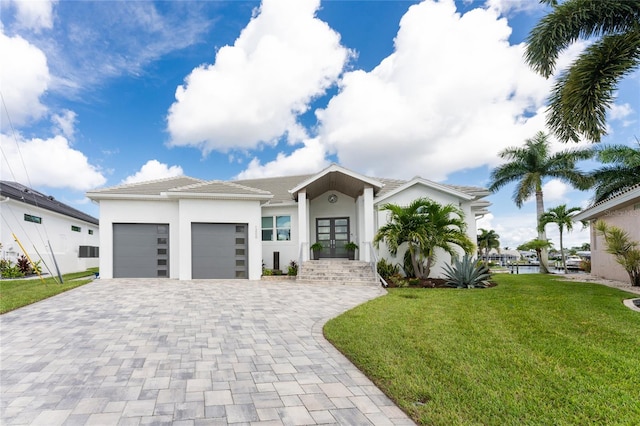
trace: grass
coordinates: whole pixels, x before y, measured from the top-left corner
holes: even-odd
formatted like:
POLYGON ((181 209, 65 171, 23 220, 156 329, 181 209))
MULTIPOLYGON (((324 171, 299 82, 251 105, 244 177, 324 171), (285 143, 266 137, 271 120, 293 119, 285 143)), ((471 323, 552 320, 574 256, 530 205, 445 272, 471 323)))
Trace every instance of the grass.
POLYGON ((91 268, 87 271, 68 274, 63 275, 64 284, 57 284, 53 277, 44 278, 44 284, 39 278, 31 279, 9 280, 0 280, 0 314, 2 314, 39 301, 55 295, 88 283, 92 279, 83 279, 81 278, 92 276, 97 272, 98 268, 91 268))
POLYGON ((328 322, 324 330, 326 337, 420 425, 640 425, 640 314, 623 306, 621 300, 635 296, 603 285, 560 281, 556 278, 537 274, 516 275, 499 274, 494 277, 499 286, 487 289, 391 289, 388 295, 368 302, 328 322))

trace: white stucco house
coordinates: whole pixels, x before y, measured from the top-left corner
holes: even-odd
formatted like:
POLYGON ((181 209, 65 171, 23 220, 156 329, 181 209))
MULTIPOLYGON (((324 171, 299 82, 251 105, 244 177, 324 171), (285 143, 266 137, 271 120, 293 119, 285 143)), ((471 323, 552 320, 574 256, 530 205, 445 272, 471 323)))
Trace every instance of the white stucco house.
POLYGON ((43 273, 58 274, 57 266, 61 274, 82 271, 99 266, 99 224, 98 219, 65 204, 47 195, 16 182, 0 181, 0 209, 2 220, 0 227, 0 241, 2 245, 0 256, 15 263, 16 259, 24 253, 13 236, 15 236, 34 262, 41 260, 43 273))
MULTIPOLYGON (((409 181, 371 178, 334 164, 316 174, 232 181, 206 181, 184 176, 94 190, 87 193, 88 197, 99 204, 101 228, 100 239, 100 272, 102 277, 165 277, 183 280, 210 278, 260 280, 263 267, 285 269, 290 260, 305 261, 312 257, 310 245, 317 242, 323 243, 322 258, 342 258, 348 256, 343 244, 351 241, 360 246, 355 258, 370 263, 374 258, 372 242, 378 227, 387 221, 387 212, 378 209, 385 203, 406 204, 419 197, 428 197, 442 204, 454 204, 464 211, 470 238, 476 240, 476 217, 487 212, 488 202, 482 198, 490 194, 484 188, 444 185, 417 177, 409 181)), ((437 276, 448 257, 441 256, 431 275, 437 276)), ((384 247, 380 247, 376 257, 390 257, 384 247)))
POLYGON ((601 220, 611 226, 615 226, 626 231, 632 241, 640 242, 640 183, 607 199, 593 205, 573 216, 574 221, 589 221, 590 225, 591 269, 591 274, 602 278, 626 282, 630 281, 629 276, 621 265, 617 263, 614 256, 606 252, 606 245, 603 236, 598 234, 593 226, 596 221, 601 220))

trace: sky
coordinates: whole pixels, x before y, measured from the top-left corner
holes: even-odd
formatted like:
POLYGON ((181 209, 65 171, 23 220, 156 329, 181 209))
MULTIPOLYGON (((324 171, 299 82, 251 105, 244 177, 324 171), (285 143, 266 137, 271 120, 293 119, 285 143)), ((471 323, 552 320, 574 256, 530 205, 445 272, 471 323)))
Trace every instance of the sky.
MULTIPOLYGON (((290 0, 236 1, 32 1, 0 0, 1 107, 1 178, 25 184, 98 218, 100 208, 84 195, 91 189, 180 175, 207 180, 223 180, 316 173, 333 163, 372 177, 408 179, 418 176, 445 184, 489 186, 491 170, 502 163, 498 153, 508 147, 519 146, 544 128, 547 99, 555 78, 546 79, 533 72, 523 60, 526 36, 548 9, 535 0, 348 1, 290 0)), ((478 227, 497 231, 503 247, 515 247, 535 237, 535 201, 529 200, 519 210, 512 201, 513 185, 489 196, 491 213, 478 221, 478 227)), ((640 70, 622 80, 608 118, 608 134, 601 143, 635 146, 640 135, 640 70)), ((561 204, 586 208, 594 193, 578 191, 557 180, 544 180, 545 208, 561 204)), ((590 41, 582 39, 561 53, 557 70, 565 69, 590 41)), ((565 247, 579 246, 589 241, 588 232, 577 225, 565 238, 565 247)), ((551 138, 554 152, 590 143, 564 145, 551 138)), ((557 228, 549 225, 547 235, 559 247, 557 228)), ((593 170, 599 164, 589 160, 579 164, 583 171, 593 170)))

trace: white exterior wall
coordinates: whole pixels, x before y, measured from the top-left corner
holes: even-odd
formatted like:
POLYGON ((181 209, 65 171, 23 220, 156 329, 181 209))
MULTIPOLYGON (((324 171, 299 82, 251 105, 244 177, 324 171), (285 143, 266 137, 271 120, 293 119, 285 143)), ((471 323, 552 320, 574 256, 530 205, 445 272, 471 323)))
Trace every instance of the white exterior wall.
POLYGON ((260 202, 253 200, 216 200, 194 199, 182 199, 179 203, 179 251, 172 251, 170 255, 173 263, 173 257, 179 252, 179 280, 190 280, 192 275, 191 230, 191 223, 246 223, 248 227, 248 279, 253 280, 259 280, 262 272, 261 258, 262 254, 261 245, 261 215, 260 202))
MULTIPOLYGON (((280 270, 286 273, 289 264, 293 259, 298 263, 299 255, 299 232, 298 209, 297 205, 290 206, 263 206, 261 216, 262 217, 284 216, 288 214, 291 218, 291 241, 261 241, 262 248, 261 262, 264 262, 266 268, 273 269, 273 252, 279 252, 280 270)), ((259 228, 259 239, 261 240, 261 222, 259 228)))
POLYGON ((2 245, 1 257, 15 262, 23 252, 13 238, 12 233, 16 235, 31 259, 35 262, 40 259, 38 251, 42 257, 42 272, 57 275, 51 252, 51 247, 61 274, 84 271, 90 268, 99 266, 99 258, 79 258, 79 246, 92 246, 96 247, 100 245, 100 233, 97 225, 14 200, 10 199, 1 203, 2 221, 0 225, 0 236, 2 245), (24 213, 43 218, 41 224, 24 221, 24 213), (77 226, 81 228, 81 232, 72 231, 70 226, 77 226), (93 235, 88 234, 89 229, 93 231, 93 235))
MULTIPOLYGON (((401 192, 383 200, 381 203, 376 203, 376 229, 388 223, 389 215, 388 211, 379 209, 381 206, 388 203, 404 206, 408 205, 416 199, 426 197, 442 205, 451 204, 462 209, 465 215, 464 219, 467 224, 467 234, 474 243, 476 240, 476 229, 475 218, 471 211, 470 202, 466 201, 462 201, 457 197, 447 193, 426 188, 420 185, 415 185, 401 192)), ((436 260, 431 268, 430 277, 442 277, 444 265, 451 262, 451 258, 447 253, 440 249, 436 250, 436 260)), ((395 257, 392 256, 384 243, 380 243, 378 251, 378 258, 384 258, 393 264, 398 263, 402 266, 403 262, 404 250, 400 249, 395 257)), ((462 256, 465 252, 460 248, 459 252, 462 256)))
POLYGON ((113 223, 156 223, 169 224, 169 270, 170 278, 185 280, 191 279, 191 223, 248 223, 248 264, 249 279, 254 280, 261 279, 260 201, 247 200, 213 200, 181 199, 183 200, 152 201, 130 200, 100 200, 101 223, 103 230, 101 234, 100 246, 108 255, 101 256, 100 269, 101 276, 105 278, 113 278, 113 223))
POLYGON ((100 221, 101 225, 100 242, 101 255, 100 260, 100 276, 108 279, 113 278, 113 223, 120 223, 154 223, 169 224, 169 270, 170 278, 179 278, 179 264, 178 260, 179 244, 178 201, 152 201, 130 200, 100 200, 100 221))

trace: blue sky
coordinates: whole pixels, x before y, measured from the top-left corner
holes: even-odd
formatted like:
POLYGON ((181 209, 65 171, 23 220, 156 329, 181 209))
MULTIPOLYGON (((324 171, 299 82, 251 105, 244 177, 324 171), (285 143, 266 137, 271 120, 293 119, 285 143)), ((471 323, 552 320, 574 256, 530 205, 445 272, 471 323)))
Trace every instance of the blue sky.
MULTIPOLYGON (((175 1, 1 1, 2 104, 2 179, 22 182, 97 217, 98 209, 83 194, 93 188, 183 174, 203 179, 227 179, 312 173, 334 162, 370 176, 410 179, 416 175, 442 183, 487 186, 491 169, 501 163, 496 153, 507 147, 519 145, 544 128, 545 101, 553 82, 534 74, 521 59, 526 35, 545 12, 544 6, 532 0, 442 1, 175 1)), ((478 226, 497 230, 504 246, 513 247, 534 237, 535 207, 531 201, 518 210, 511 200, 512 186, 489 197, 492 213, 481 220, 478 226)), ((622 82, 608 121, 611 130, 602 143, 633 145, 639 135, 640 73, 636 71, 622 82)), ((560 182, 547 181, 544 188, 546 208, 561 204, 586 207, 592 194, 573 190, 560 182)), ((588 43, 581 41, 564 52, 559 62, 561 69, 588 43)), ((576 230, 565 238, 569 246, 589 241, 587 232, 576 230)), ((547 234, 558 245, 557 232, 550 228, 547 234)), ((597 165, 588 161, 581 165, 586 171, 597 165)), ((554 142, 555 150, 568 147, 554 142)))

